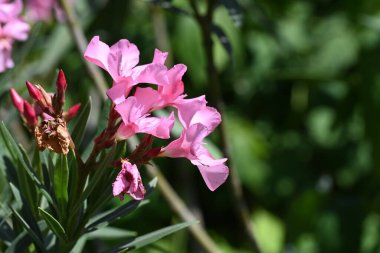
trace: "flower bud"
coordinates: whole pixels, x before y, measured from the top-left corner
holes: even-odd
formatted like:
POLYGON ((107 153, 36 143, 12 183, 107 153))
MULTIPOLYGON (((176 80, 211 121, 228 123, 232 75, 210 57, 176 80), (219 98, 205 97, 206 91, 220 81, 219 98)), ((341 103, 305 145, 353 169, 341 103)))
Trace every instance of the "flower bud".
POLYGON ((30 95, 35 101, 40 101, 43 97, 43 96, 39 89, 34 85, 28 81, 26 81, 26 85, 30 95))
POLYGON ((67 85, 66 79, 64 73, 62 69, 60 69, 58 75, 56 82, 57 92, 60 92, 65 93, 67 85))
POLYGON ((69 108, 68 111, 63 113, 63 118, 64 118, 66 122, 68 122, 77 115, 78 112, 80 108, 81 104, 79 103, 69 108))
POLYGON ((34 109, 28 102, 24 100, 23 109, 23 115, 25 118, 27 124, 31 126, 35 126, 39 123, 38 122, 35 110, 34 109))
POLYGON ((64 73, 61 68, 58 74, 58 76, 56 82, 56 94, 55 94, 53 103, 54 105, 54 109, 57 114, 60 114, 62 111, 63 106, 65 102, 65 95, 67 84, 66 79, 64 73))
POLYGON ((11 99, 14 106, 20 113, 23 113, 24 109, 24 99, 17 93, 15 89, 11 88, 10 92, 11 96, 11 99))

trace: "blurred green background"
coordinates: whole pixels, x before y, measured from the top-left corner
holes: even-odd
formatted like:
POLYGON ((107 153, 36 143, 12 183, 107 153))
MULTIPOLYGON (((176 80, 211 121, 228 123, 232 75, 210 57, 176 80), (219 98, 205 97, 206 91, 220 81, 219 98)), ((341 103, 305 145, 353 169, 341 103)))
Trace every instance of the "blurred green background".
MULTIPOLYGON (((318 0, 312 1, 238 0, 241 9, 232 16, 222 3, 214 12, 214 21, 225 33, 232 48, 230 57, 218 38, 214 37, 214 60, 220 75, 220 82, 226 106, 224 115, 232 164, 240 176, 252 223, 260 246, 264 253, 293 252, 380 252, 380 197, 378 193, 380 188, 380 0, 318 0)), ((111 45, 123 37, 138 45, 141 53, 140 62, 146 63, 152 60, 154 48, 169 51, 172 63, 185 63, 189 68, 184 78, 186 93, 191 97, 211 93, 207 80, 206 60, 199 26, 191 17, 142 0, 78 1, 77 10, 85 28, 87 39, 99 34, 102 40, 111 45)), ((17 133, 19 142, 28 143, 28 138, 14 109, 10 109, 9 87, 15 87, 21 94, 26 95, 24 84, 25 79, 52 87, 58 67, 65 71, 68 81, 69 104, 86 101, 89 95, 93 98, 94 108, 88 128, 87 144, 92 140, 97 124, 102 101, 85 69, 83 58, 76 49, 65 25, 53 22, 35 24, 28 42, 16 45, 14 56, 17 67, 0 76, 0 115, 17 133)), ((212 193, 208 190, 196 168, 187 161, 178 159, 163 159, 157 161, 173 186, 204 223, 208 231, 224 252, 252 252, 234 210, 235 202, 228 182, 212 193)), ((157 190, 150 198, 151 202, 129 217, 118 222, 119 226, 142 234, 180 220, 157 190)), ((188 231, 182 231, 138 252, 203 252, 188 231)), ((187 0, 173 0, 171 5, 186 11, 192 12, 187 0)), ((87 245, 88 252, 96 252, 105 242, 95 241, 87 245)), ((211 139, 218 143, 219 135, 212 135, 211 139)), ((205 0, 198 0, 200 7, 205 6, 205 0)), ((115 199, 113 204, 117 205, 120 201, 115 199)))

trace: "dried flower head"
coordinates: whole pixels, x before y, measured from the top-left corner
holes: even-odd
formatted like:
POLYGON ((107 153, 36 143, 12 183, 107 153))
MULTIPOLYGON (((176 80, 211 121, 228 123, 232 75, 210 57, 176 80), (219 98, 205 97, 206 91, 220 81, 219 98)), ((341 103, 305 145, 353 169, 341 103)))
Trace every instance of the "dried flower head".
POLYGON ((37 142, 37 144, 40 150, 48 149, 53 151, 57 153, 67 154, 69 150, 70 146, 74 146, 72 141, 66 125, 66 122, 60 118, 50 118, 52 119, 47 119, 41 122, 41 124, 35 127, 35 132, 34 132, 37 142))

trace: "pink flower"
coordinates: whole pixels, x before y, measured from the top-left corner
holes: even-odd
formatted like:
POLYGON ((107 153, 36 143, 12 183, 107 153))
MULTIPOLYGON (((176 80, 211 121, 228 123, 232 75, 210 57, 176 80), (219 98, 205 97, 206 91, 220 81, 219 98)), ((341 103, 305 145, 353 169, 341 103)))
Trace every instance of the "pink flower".
POLYGON ((13 44, 15 40, 22 41, 27 39, 30 28, 28 24, 21 19, 18 15, 20 14, 22 6, 22 1, 17 0, 12 3, 0 2, 0 72, 4 72, 5 70, 13 67, 14 63, 11 57, 12 49, 13 44))
MULTIPOLYGON (((52 17, 52 13, 54 10, 55 14, 55 15, 58 20, 58 21, 63 22, 65 19, 65 15, 60 5, 58 0, 27 0, 26 8, 28 17, 35 21, 47 21, 51 19, 52 17)), ((70 0, 69 3, 72 4, 74 3, 74 0, 70 0)))
POLYGON ((179 95, 183 93, 183 84, 181 79, 186 70, 186 66, 182 64, 176 65, 172 69, 168 70, 164 63, 167 56, 167 52, 162 52, 156 49, 152 63, 138 66, 139 58, 139 51, 135 44, 131 43, 125 39, 120 40, 110 47, 99 39, 99 36, 95 36, 89 44, 85 52, 84 57, 89 61, 106 70, 111 76, 114 82, 112 88, 108 90, 107 94, 115 104, 122 102, 128 95, 133 86, 139 83, 148 83, 158 85, 158 93, 161 98, 160 106, 162 107, 176 99, 179 95))
POLYGON ((142 183, 141 177, 136 165, 132 164, 126 160, 122 160, 122 168, 117 176, 116 180, 113 184, 113 194, 116 198, 117 195, 122 201, 124 198, 124 193, 129 195, 136 200, 140 200, 144 198, 145 189, 142 183))
POLYGON ((229 168, 223 163, 227 160, 226 158, 215 160, 203 145, 204 138, 210 134, 221 121, 220 115, 214 108, 206 106, 206 101, 204 100, 204 96, 192 99, 180 99, 177 104, 179 119, 184 128, 181 136, 162 149, 162 155, 170 157, 184 157, 190 160, 193 164, 197 166, 208 188, 213 191, 223 184, 227 178, 229 173, 229 168))
POLYGON ((181 136, 162 149, 160 156, 179 157, 185 157, 197 166, 208 188, 213 191, 226 181, 229 172, 228 167, 224 164, 227 159, 214 159, 204 146, 203 140, 221 123, 221 115, 213 108, 208 106, 204 96, 186 100, 182 78, 187 69, 185 65, 178 64, 169 69, 164 65, 168 54, 157 49, 156 48, 152 62, 144 65, 139 65, 139 50, 134 44, 125 39, 119 41, 110 47, 95 36, 88 46, 84 55, 86 59, 107 71, 113 79, 113 86, 107 91, 107 95, 115 105, 115 110, 120 116, 122 120, 116 134, 116 140, 126 139, 138 133, 146 133, 162 139, 170 138, 170 132, 174 124, 174 113, 172 112, 168 118, 159 118, 151 115, 155 111, 167 107, 171 107, 177 110, 178 119, 184 129, 181 136), (131 92, 132 88, 140 83, 154 85, 151 87, 138 87, 131 92))

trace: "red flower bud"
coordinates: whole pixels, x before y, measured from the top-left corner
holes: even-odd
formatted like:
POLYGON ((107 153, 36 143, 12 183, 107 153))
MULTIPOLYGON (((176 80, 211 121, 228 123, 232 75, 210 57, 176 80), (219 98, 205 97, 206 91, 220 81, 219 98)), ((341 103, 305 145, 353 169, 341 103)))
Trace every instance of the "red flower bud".
POLYGON ((58 75, 56 82, 57 93, 62 93, 64 94, 66 90, 67 84, 66 79, 64 73, 62 69, 60 69, 58 75))
POLYGON ((81 104, 79 103, 77 104, 76 104, 68 109, 68 111, 63 113, 63 116, 66 122, 70 121, 70 120, 76 116, 80 108, 81 104))
POLYGON ((55 113, 60 114, 62 113, 62 109, 65 102, 65 95, 67 84, 65 76, 63 71, 61 70, 59 70, 58 76, 56 82, 56 93, 53 99, 53 104, 55 112, 55 113))
POLYGON ((38 123, 36 113, 34 109, 28 102, 24 100, 24 110, 23 114, 26 120, 28 125, 32 126, 36 126, 38 123))
POLYGON ((20 113, 23 113, 24 109, 24 99, 17 93, 15 89, 11 88, 10 92, 11 96, 11 99, 14 106, 20 113))
POLYGON ((40 101, 43 97, 43 96, 39 89, 34 85, 28 81, 26 81, 26 85, 30 95, 35 101, 40 101))

